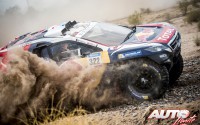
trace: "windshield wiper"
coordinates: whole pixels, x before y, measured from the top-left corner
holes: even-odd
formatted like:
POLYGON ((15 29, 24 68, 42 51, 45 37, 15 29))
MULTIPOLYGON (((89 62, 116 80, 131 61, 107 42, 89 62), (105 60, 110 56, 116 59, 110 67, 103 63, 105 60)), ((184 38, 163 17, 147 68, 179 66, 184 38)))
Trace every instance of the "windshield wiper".
POLYGON ((131 36, 132 38, 132 36, 136 31, 136 26, 131 27, 132 31, 129 33, 121 44, 128 40, 131 36))

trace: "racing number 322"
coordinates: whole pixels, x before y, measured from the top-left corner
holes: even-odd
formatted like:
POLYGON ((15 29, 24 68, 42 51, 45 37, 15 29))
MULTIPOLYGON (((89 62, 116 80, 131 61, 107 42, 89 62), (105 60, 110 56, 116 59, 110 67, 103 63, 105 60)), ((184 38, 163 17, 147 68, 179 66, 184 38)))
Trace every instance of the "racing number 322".
POLYGON ((100 64, 101 63, 101 59, 100 56, 95 57, 89 58, 89 64, 91 65, 100 64))

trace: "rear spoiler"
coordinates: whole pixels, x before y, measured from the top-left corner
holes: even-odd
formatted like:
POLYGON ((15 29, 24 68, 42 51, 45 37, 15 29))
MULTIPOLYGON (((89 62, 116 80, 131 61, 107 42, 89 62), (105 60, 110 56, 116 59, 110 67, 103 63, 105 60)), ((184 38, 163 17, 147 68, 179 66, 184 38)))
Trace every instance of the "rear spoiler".
POLYGON ((143 25, 137 25, 137 27, 158 27, 160 28, 164 25, 162 24, 145 24, 143 25))

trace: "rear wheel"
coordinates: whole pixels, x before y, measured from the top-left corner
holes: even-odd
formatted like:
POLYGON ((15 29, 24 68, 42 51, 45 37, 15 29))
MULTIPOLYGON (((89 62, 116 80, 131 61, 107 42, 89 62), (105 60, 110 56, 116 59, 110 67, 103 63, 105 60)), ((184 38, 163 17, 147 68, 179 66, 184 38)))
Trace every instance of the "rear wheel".
POLYGON ((144 100, 149 100, 159 98, 163 95, 166 89, 169 82, 169 76, 168 71, 165 67, 146 59, 140 59, 133 62, 130 62, 128 69, 125 70, 125 73, 123 77, 124 81, 125 87, 127 90, 131 95, 133 97, 137 99, 144 100))

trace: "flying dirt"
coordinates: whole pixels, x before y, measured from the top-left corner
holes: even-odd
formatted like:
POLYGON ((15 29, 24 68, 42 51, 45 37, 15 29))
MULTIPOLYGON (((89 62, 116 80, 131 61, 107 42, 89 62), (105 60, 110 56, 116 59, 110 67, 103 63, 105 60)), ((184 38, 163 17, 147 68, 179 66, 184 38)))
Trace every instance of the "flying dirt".
POLYGON ((69 63, 61 68, 53 61, 46 61, 34 54, 29 53, 22 50, 14 50, 8 54, 9 63, 0 76, 0 89, 1 93, 0 98, 0 119, 1 123, 5 123, 10 122, 14 120, 21 119, 23 120, 27 117, 33 117, 39 112, 49 107, 52 101, 52 97, 54 96, 54 107, 58 102, 62 100, 62 107, 69 111, 71 106, 80 105, 86 106, 88 108, 93 109, 98 108, 104 105, 108 105, 116 102, 121 103, 127 101, 120 94, 112 96, 117 91, 113 88, 105 88, 98 89, 104 68, 85 67, 81 69, 75 65, 71 63, 69 63))

